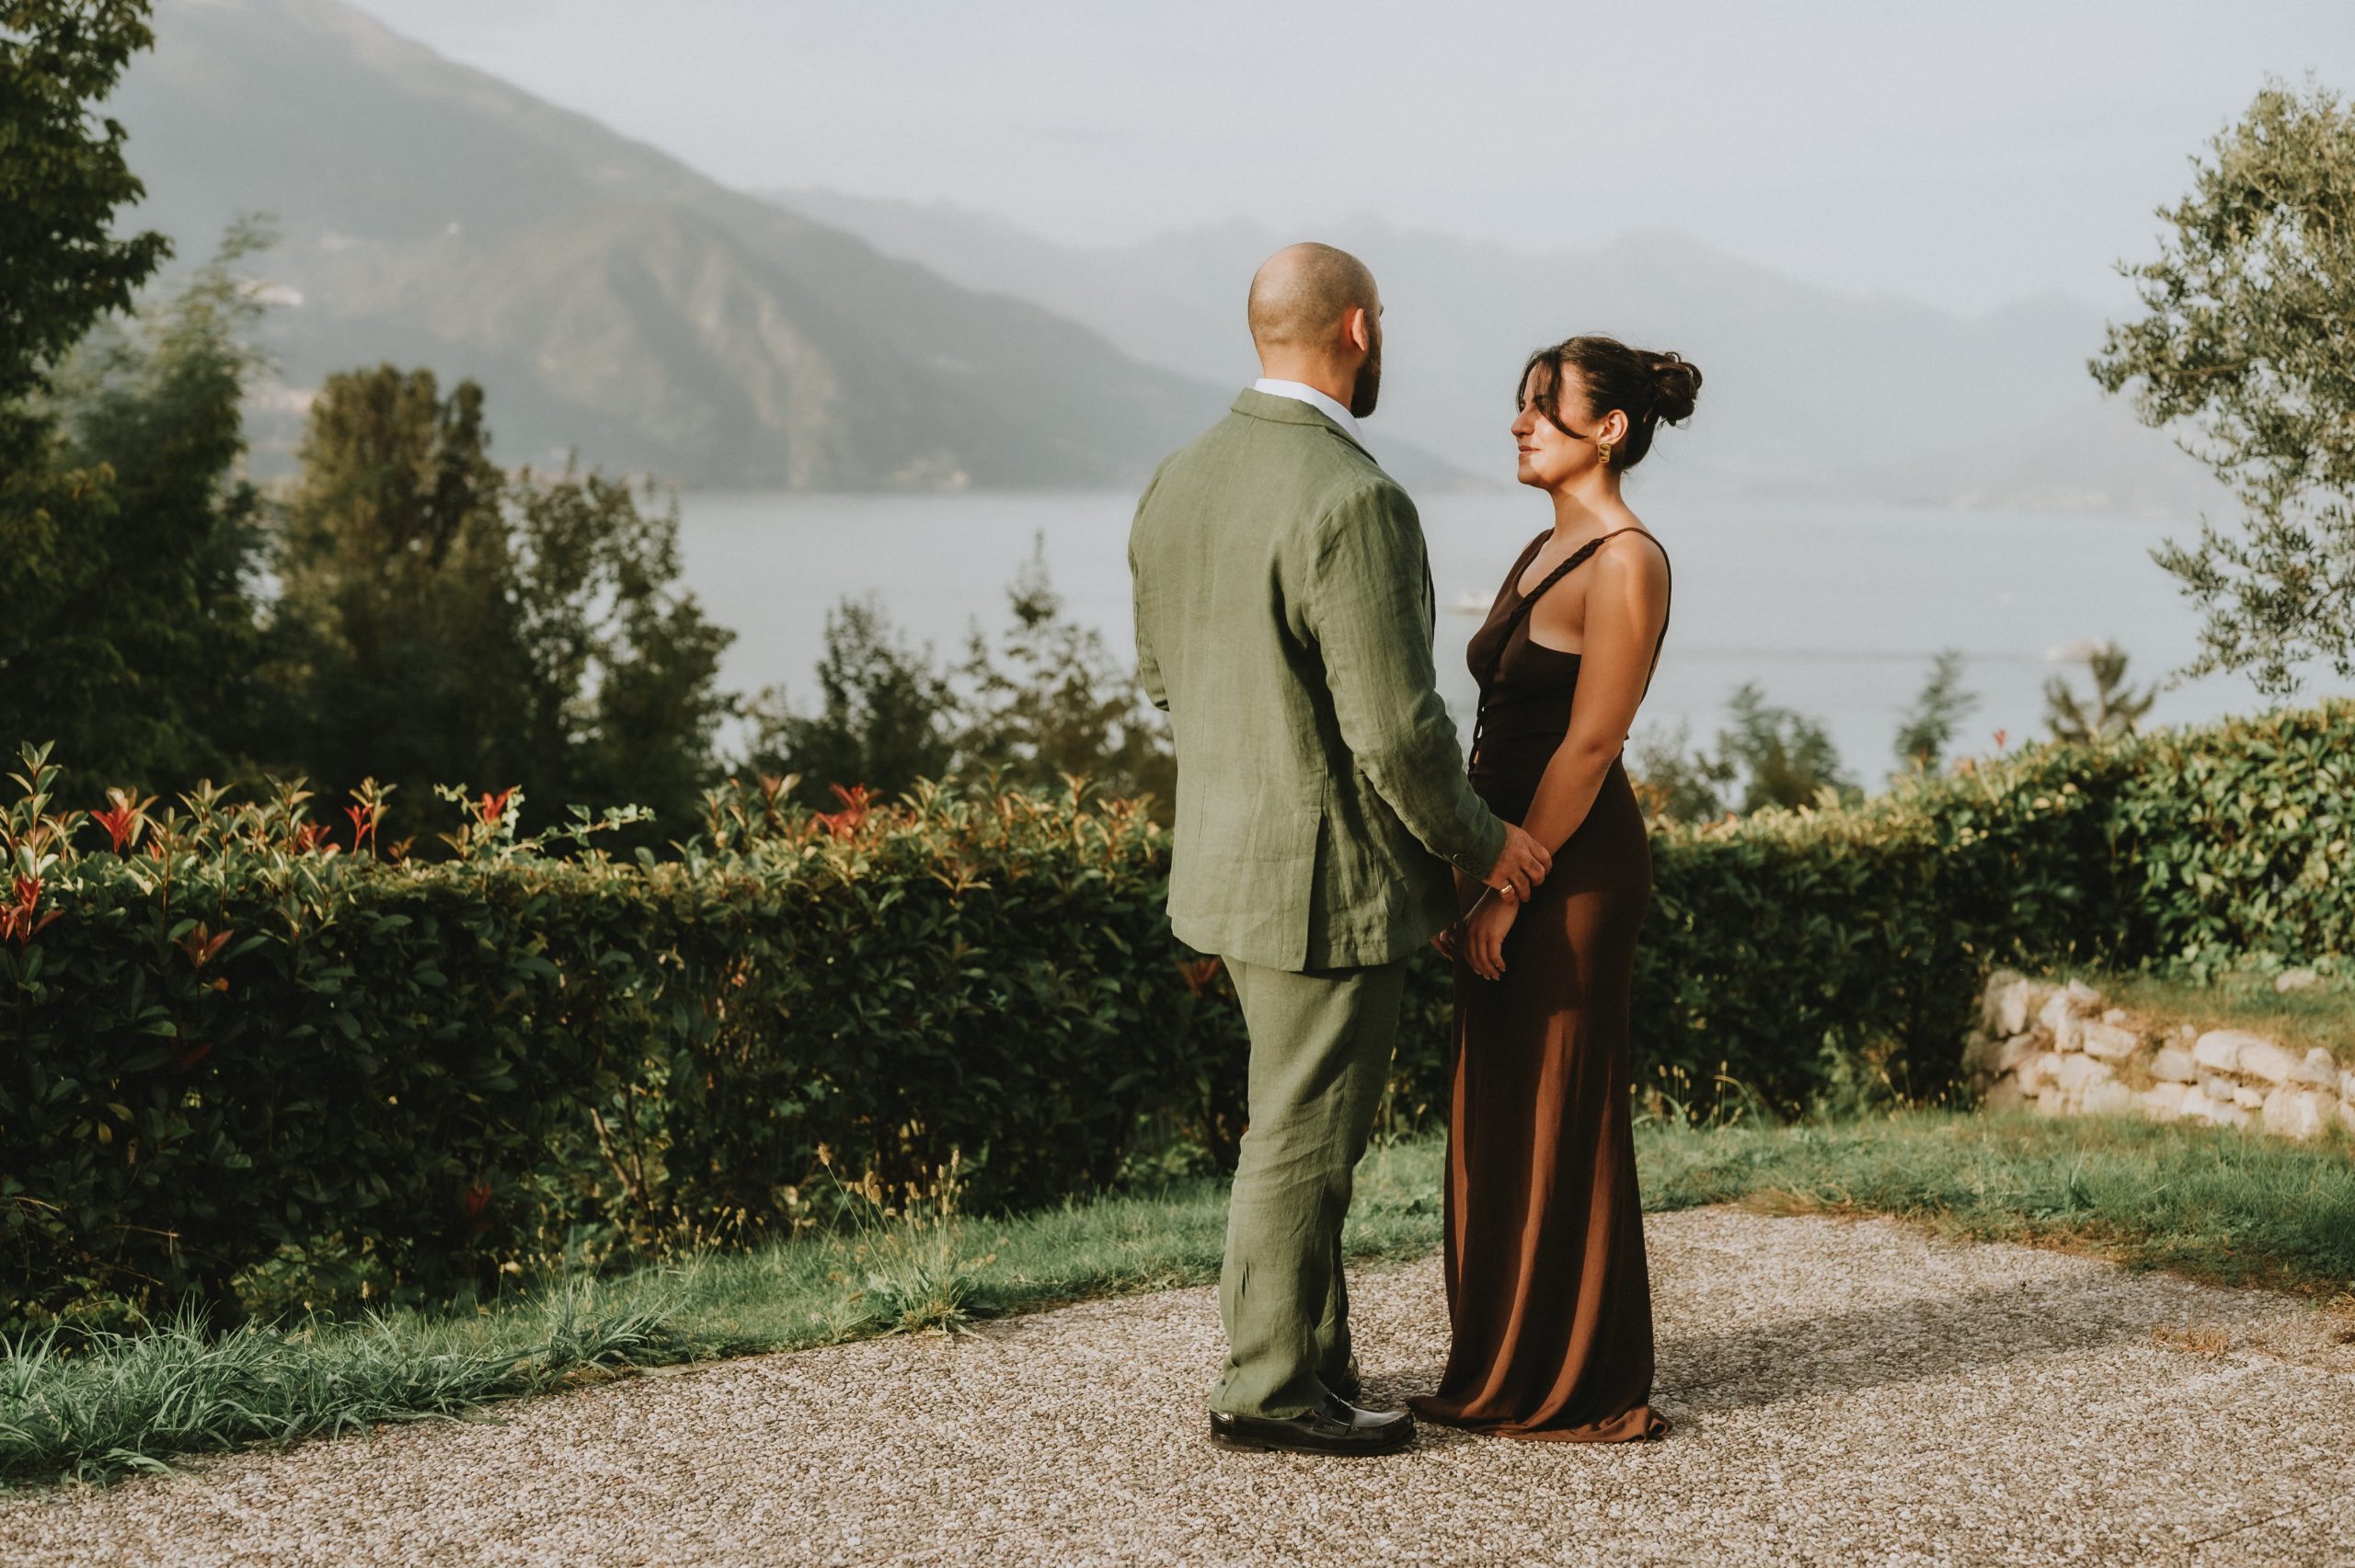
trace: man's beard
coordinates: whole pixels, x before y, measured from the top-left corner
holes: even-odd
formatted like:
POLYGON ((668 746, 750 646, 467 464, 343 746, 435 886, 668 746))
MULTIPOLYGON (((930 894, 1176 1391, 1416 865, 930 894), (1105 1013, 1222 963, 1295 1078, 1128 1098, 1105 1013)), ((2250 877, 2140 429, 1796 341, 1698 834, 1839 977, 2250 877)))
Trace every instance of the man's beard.
POLYGON ((1374 411, 1377 405, 1382 366, 1380 347, 1377 343, 1370 351, 1356 374, 1348 410, 1354 418, 1365 418, 1374 411))

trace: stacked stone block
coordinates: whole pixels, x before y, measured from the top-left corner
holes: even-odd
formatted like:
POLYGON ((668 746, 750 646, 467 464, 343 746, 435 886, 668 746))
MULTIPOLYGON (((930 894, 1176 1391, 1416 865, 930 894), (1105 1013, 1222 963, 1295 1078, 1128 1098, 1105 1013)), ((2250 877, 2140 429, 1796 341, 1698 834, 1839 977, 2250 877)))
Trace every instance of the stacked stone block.
POLYGON ((2001 969, 1987 981, 1980 1024, 1967 1039, 1963 1064, 1982 1102, 1989 1109, 2031 1109, 2052 1116, 2138 1114, 2157 1121, 2196 1120, 2311 1140, 2334 1125, 2355 1134, 2355 1072, 2322 1047, 2301 1052, 2248 1030, 2159 1026, 2108 1003, 2098 990, 2078 979, 2057 985, 2001 969))

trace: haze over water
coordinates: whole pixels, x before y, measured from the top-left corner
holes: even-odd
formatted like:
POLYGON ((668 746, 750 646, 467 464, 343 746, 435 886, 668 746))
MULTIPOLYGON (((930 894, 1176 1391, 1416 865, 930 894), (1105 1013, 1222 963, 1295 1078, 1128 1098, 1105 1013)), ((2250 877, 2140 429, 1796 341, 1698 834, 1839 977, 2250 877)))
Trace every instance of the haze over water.
MULTIPOLYGON (((1251 265, 1281 239, 1355 225, 1392 298, 1395 399, 1373 431, 1378 456, 1393 430, 1443 464, 1487 474, 1505 372, 1535 343, 1586 326, 1692 353, 1708 372, 1697 418, 1629 491, 1676 561, 1674 620, 1638 732, 1683 723, 1707 743, 1739 682, 1826 723, 1852 778, 1880 783, 1896 726, 1941 648, 1967 655, 1964 751, 2043 733, 2047 679, 2088 680, 2053 650, 2114 637, 2142 688, 2190 658, 2199 618, 2148 551, 2227 499, 2084 373, 2103 327, 2135 307, 2117 263, 2148 258, 2206 141, 2272 75, 2355 82, 2355 11, 2339 0, 2250 0, 2231 13, 2180 0, 1936 11, 1836 1, 1556 14, 1495 0, 1437 8, 1399 0, 1211 1, 1146 12, 1041 0, 989 9, 920 5, 886 28, 860 10, 707 0, 692 17, 620 0, 357 0, 398 32, 649 145, 638 147, 348 29, 276 29, 295 43, 333 36, 351 100, 385 109, 335 162, 382 174, 313 187, 307 152, 274 206, 311 217, 315 298, 362 315, 281 314, 317 326, 313 371, 354 363, 346 326, 488 384, 502 455, 564 452, 692 486, 683 500, 689 584, 739 636, 727 679, 811 700, 826 610, 872 590, 903 629, 952 662, 976 620, 993 631, 1035 534, 1072 612, 1131 658, 1124 544, 1133 493, 745 494, 706 487, 785 482, 780 452, 856 453, 810 485, 907 484, 899 443, 948 443, 937 478, 1043 485, 1140 470, 1183 437, 1134 423, 1078 432, 1030 407, 1044 388, 1096 411, 1204 406, 1246 374, 1239 302, 1251 265), (493 279, 489 249, 442 261, 557 188, 488 179, 547 155, 571 177, 549 248, 592 235, 621 255, 673 256, 672 218, 646 228, 645 192, 676 195, 704 277, 810 356, 787 379, 842 396, 781 397, 772 363, 710 322, 711 289, 616 303, 609 280, 641 274, 586 247, 557 298, 532 253, 493 279), (417 159, 368 164, 389 143, 463 125, 481 167, 455 166, 421 138, 417 159), (362 230, 450 292, 368 290, 404 270, 338 249, 362 230), (866 257, 851 235, 938 278, 867 298, 906 272, 866 257), (827 197, 819 240, 770 210, 827 197), (968 374, 1021 422, 974 422, 968 374), (345 208, 399 189, 393 221, 345 208), (1904 504, 2106 508, 2060 514, 1904 504), (1303 60, 1337 93, 1303 101, 1303 60), (899 341, 912 321, 963 345, 899 341), (606 207, 615 171, 632 170, 629 200, 606 207), (1723 496, 1880 497, 1783 504, 1723 496)), ((294 134, 255 138, 228 158, 198 137, 225 64, 270 54, 270 29, 227 34, 144 136, 158 194, 194 188, 181 238, 198 248, 294 134)), ((1444 493, 1435 476, 1420 498, 1442 607, 1485 602, 1546 510, 1530 493, 1444 493)), ((2268 705, 2241 677, 2163 692, 2152 722, 2188 722, 2268 705)), ((1442 613, 1436 662, 1461 718, 1473 692, 1461 651, 1476 616, 1442 613)), ((236 6, 164 7, 184 32, 236 6)), ((2316 678, 2293 701, 2346 689, 2316 678)))
MULTIPOLYGON (((1743 681, 1827 726, 1850 777, 1877 789, 1893 764, 1893 733, 1942 647, 1967 655, 1966 686, 1982 700, 1961 725, 1957 751, 1986 754, 2000 727, 2013 744, 2045 736, 2043 682, 2059 672, 2090 693, 2085 665, 2051 662, 2049 654, 2074 642, 2114 638, 2131 653, 2130 681, 2140 689, 2192 657, 2199 618, 2147 553, 2165 537, 2196 532, 2196 523, 2095 517, 1679 499, 1671 475, 1629 495, 1671 555, 1674 594, 1666 645, 1636 734, 1684 722, 1695 742, 1714 742, 1729 692, 1743 681)), ((681 497, 685 578, 715 618, 739 631, 723 674, 741 690, 781 681, 800 706, 814 706, 825 612, 846 595, 876 594, 901 630, 945 663, 961 656, 973 622, 994 634, 1008 623, 1005 588, 1041 538, 1053 584, 1073 618, 1100 629, 1122 663, 1133 658, 1125 544, 1135 497, 1128 493, 916 496, 694 493, 681 497)), ((1519 550, 1551 521, 1544 500, 1530 493, 1473 493, 1419 498, 1441 610, 1436 649, 1441 685, 1465 733, 1476 692, 1462 649, 1519 550)), ((2148 723, 2188 723, 2269 706, 2241 677, 2213 677, 2161 694, 2148 723)), ((2349 690, 2328 679, 2310 682, 2296 702, 2349 690)))

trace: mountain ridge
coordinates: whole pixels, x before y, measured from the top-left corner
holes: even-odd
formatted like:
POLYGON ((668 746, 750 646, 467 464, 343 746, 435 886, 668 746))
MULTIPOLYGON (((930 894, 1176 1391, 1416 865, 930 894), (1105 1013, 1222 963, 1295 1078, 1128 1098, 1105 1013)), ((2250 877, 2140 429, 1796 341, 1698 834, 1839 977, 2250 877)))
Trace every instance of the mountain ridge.
POLYGON ((1128 357, 1098 334, 1026 300, 967 290, 844 232, 718 185, 671 155, 430 51, 334 0, 188 0, 156 14, 156 48, 135 58, 107 109, 129 128, 128 156, 150 194, 122 223, 165 229, 191 260, 241 212, 271 212, 280 240, 259 266, 284 288, 263 329, 289 389, 261 400, 257 456, 262 469, 285 463, 303 390, 336 370, 392 359, 482 381, 501 451, 546 464, 577 450, 589 461, 690 485, 819 488, 1063 487, 1132 484, 1224 408, 1221 390, 1128 357))
MULTIPOLYGON (((1361 214, 1312 231, 1364 256, 1384 283, 1388 367, 1377 434, 1405 436, 1462 467, 1502 478, 1512 380, 1527 349, 1578 330, 1601 330, 1693 358, 1706 378, 1695 418, 1662 441, 1655 463, 1729 492, 1927 506, 2079 509, 2180 518, 2226 503, 2225 491, 2162 433, 2139 427, 2122 405, 2103 399, 2083 367, 2100 341, 2100 312, 2051 291, 1966 315, 1896 293, 1851 294, 1777 272, 1672 230, 1630 231, 1575 251, 1535 251, 1402 227, 1361 214)), ((1142 361, 1198 376, 1243 373, 1242 282, 1258 258, 1292 235, 1243 221, 1178 229, 1116 246, 1076 247, 1031 235, 997 215, 948 202, 916 203, 805 189, 762 192, 769 200, 860 234, 885 251, 925 261, 968 286, 1049 299, 1142 361)))

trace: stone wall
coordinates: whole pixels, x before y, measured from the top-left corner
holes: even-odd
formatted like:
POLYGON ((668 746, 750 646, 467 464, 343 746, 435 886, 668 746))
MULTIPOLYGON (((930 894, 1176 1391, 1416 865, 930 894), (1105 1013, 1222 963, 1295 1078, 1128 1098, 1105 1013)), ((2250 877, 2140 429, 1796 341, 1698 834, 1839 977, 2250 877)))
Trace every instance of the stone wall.
POLYGON ((2032 1108, 2048 1115, 2139 1114, 2152 1120, 2194 1119, 2301 1139, 2315 1139, 2334 1124, 2355 1134, 2355 1073, 2321 1047, 2302 1053, 2260 1035, 2235 1029, 2165 1028, 2108 1004, 2100 992, 2080 980, 2057 985, 2000 969, 1987 982, 1981 1022, 1966 1042, 1964 1064, 1986 1108, 2032 1108))

